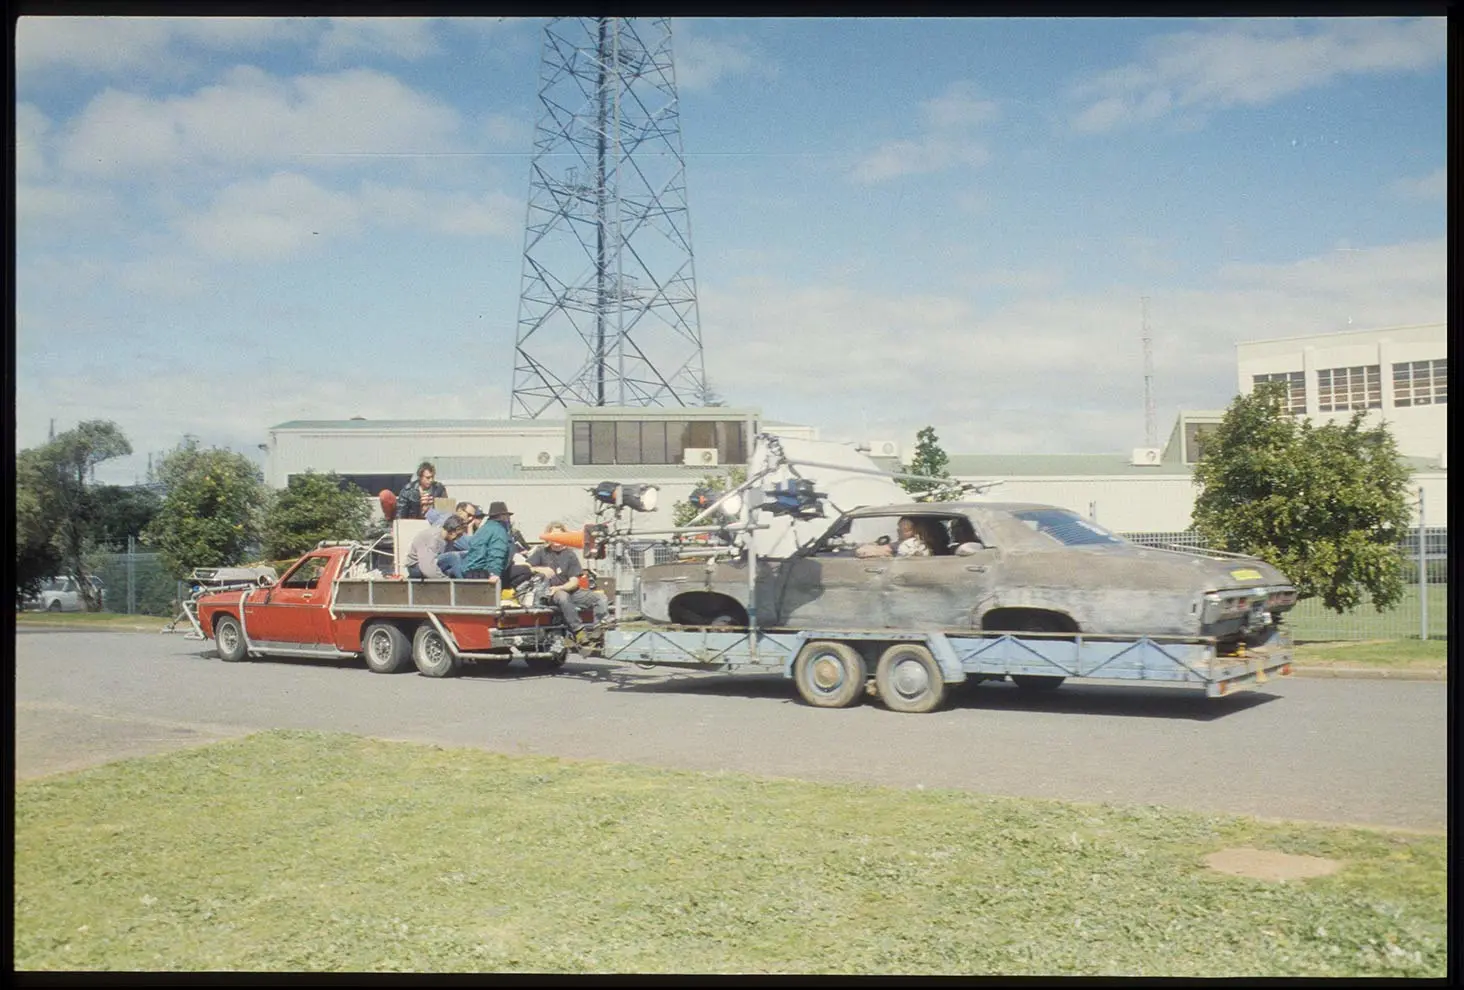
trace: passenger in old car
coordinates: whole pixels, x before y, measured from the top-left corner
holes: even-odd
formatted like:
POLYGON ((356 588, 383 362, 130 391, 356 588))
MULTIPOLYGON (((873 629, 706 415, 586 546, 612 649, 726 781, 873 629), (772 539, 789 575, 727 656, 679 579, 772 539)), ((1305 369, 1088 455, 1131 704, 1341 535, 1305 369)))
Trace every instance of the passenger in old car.
POLYGON ((411 542, 405 560, 407 575, 412 578, 440 578, 445 576, 438 563, 446 548, 462 534, 464 526, 462 521, 455 513, 447 516, 440 526, 430 526, 419 533, 411 542))
POLYGON ((447 492, 444 486, 436 480, 435 466, 430 462, 425 461, 420 464, 414 477, 397 495, 395 515, 396 519, 426 519, 426 512, 434 507, 435 499, 447 497, 447 492))
POLYGON ((856 548, 855 555, 861 558, 931 556, 931 550, 919 535, 915 520, 908 516, 901 516, 898 523, 896 540, 892 542, 863 544, 856 548))

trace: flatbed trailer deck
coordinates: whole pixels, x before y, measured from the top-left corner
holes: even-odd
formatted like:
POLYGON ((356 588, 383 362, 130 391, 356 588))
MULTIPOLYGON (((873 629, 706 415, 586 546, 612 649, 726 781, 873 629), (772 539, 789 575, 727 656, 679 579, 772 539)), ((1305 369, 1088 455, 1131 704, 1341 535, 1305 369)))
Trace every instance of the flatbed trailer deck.
POLYGON ((602 656, 612 661, 707 670, 765 670, 792 678, 805 701, 819 707, 846 707, 867 693, 877 695, 889 707, 901 711, 928 711, 941 704, 947 684, 1010 677, 1018 686, 1038 689, 1055 688, 1068 678, 1184 684, 1202 687, 1208 697, 1221 697, 1291 673, 1292 643, 1289 631, 1277 627, 1265 644, 1235 656, 1221 655, 1214 640, 1175 637, 949 631, 904 631, 884 629, 857 631, 730 631, 716 628, 656 627, 638 630, 616 629, 607 634, 602 656))

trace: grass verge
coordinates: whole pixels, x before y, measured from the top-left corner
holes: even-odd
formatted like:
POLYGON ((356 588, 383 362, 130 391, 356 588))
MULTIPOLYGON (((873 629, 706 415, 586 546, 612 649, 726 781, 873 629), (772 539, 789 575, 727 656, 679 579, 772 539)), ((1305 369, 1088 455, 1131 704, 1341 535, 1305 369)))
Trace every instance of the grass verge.
POLYGON ((14 963, 21 970, 483 971, 487 972, 1117 974, 1173 976, 1441 976, 1446 972, 1446 837, 1126 808, 693 773, 396 743, 332 734, 276 732, 16 785, 14 963), (1248 847, 1339 859, 1339 872, 1305 881, 1270 882, 1212 872, 1201 858, 1225 847, 1248 847))
POLYGON ((1435 640, 1376 640, 1378 641, 1302 643, 1294 647, 1295 662, 1301 666, 1443 672, 1447 669, 1447 641, 1435 640))
MULTIPOLYGON (((92 629, 98 631, 138 631, 157 632, 165 627, 172 620, 163 617, 144 615, 133 615, 101 612, 94 613, 88 612, 52 613, 45 612, 17 612, 16 617, 17 627, 64 627, 92 629)), ((184 619, 177 628, 186 630, 189 626, 184 619)))

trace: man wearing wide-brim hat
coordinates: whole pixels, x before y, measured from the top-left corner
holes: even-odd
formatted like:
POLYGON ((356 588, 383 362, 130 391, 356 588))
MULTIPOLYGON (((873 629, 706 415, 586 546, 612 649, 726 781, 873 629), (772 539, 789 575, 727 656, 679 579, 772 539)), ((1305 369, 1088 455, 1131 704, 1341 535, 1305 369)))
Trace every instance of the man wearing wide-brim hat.
POLYGON ((513 546, 510 525, 512 514, 501 500, 490 503, 487 513, 488 518, 468 540, 466 552, 462 561, 463 577, 498 581, 510 558, 513 546))

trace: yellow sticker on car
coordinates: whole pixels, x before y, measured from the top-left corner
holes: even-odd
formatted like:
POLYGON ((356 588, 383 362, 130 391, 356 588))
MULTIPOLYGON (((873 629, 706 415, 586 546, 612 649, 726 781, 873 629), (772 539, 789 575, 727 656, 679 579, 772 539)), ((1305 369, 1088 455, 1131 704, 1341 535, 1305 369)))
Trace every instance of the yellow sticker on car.
POLYGON ((1258 570, 1247 568, 1242 568, 1230 571, 1231 578, 1239 581, 1254 580, 1260 580, 1262 575, 1258 570))

